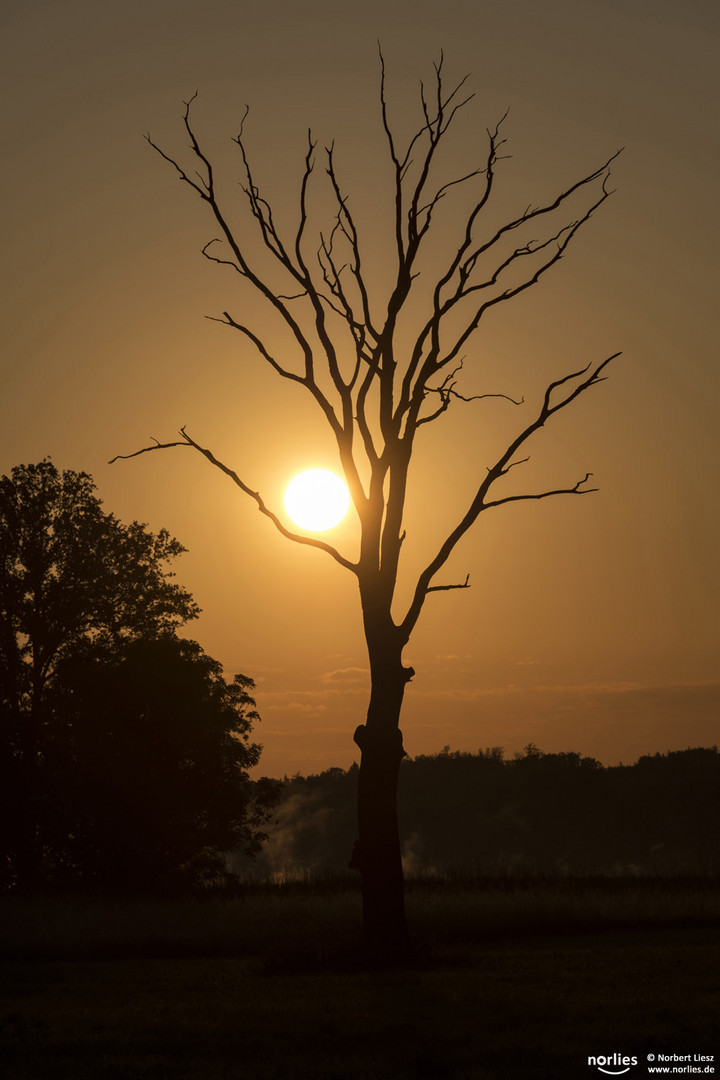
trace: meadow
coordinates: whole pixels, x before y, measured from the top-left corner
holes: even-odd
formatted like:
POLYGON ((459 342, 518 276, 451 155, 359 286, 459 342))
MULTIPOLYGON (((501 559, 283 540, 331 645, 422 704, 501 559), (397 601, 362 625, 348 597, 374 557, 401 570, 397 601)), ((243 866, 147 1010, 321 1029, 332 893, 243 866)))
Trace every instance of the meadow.
POLYGON ((451 878, 410 881, 407 912, 417 944, 415 961, 405 967, 371 968, 363 965, 358 943, 361 900, 346 880, 246 887, 239 895, 150 901, 56 898, 27 902, 6 898, 1 904, 0 1050, 7 1080, 188 1080, 298 1078, 310 1080, 409 1080, 446 1077, 473 1080, 556 1079, 600 1075, 586 1065, 589 1054, 637 1054, 643 1076, 647 1053, 715 1053, 720 1046, 720 892, 716 881, 699 879, 503 879, 466 881, 451 878))

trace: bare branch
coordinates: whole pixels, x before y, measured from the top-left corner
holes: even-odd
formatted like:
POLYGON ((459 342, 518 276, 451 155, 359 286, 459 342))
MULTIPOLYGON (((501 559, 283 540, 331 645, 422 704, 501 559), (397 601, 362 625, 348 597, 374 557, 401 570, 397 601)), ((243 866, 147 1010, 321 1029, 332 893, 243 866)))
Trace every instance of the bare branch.
POLYGON ((447 411, 452 399, 457 399, 467 403, 478 400, 483 400, 489 398, 499 398, 518 406, 524 404, 524 397, 519 400, 514 399, 507 394, 499 393, 486 393, 468 396, 463 395, 455 389, 455 377, 463 366, 463 358, 461 358, 459 365, 451 372, 447 374, 441 385, 437 387, 425 387, 424 391, 425 395, 437 393, 440 397, 441 404, 434 412, 424 417, 418 417, 415 426, 416 430, 423 424, 431 422, 447 411))
POLYGON ((448 591, 458 589, 463 589, 471 587, 469 581, 470 574, 468 573, 464 582, 465 583, 429 586, 426 591, 427 593, 443 591, 448 591))
POLYGON ((465 396, 456 391, 453 387, 449 387, 447 393, 452 397, 467 403, 474 401, 492 398, 505 400, 517 406, 524 404, 524 397, 518 400, 513 398, 509 395, 502 393, 486 393, 468 396, 465 396))
POLYGON ((588 474, 571 488, 560 488, 536 494, 511 496, 488 503, 486 498, 493 484, 511 468, 521 463, 512 460, 520 447, 556 413, 564 408, 590 387, 605 380, 600 373, 621 353, 615 353, 600 363, 590 374, 569 393, 552 403, 553 392, 559 387, 587 372, 588 367, 554 381, 547 388, 537 417, 514 439, 487 473, 463 518, 447 537, 435 556, 419 576, 411 603, 401 625, 402 639, 407 640, 416 623, 433 578, 446 562, 454 548, 483 511, 508 502, 524 499, 539 499, 561 494, 585 494, 598 489, 583 489, 584 485, 592 474, 588 474))
MULTIPOLYGON (((216 197, 211 163, 201 148, 190 121, 190 110, 196 94, 185 104, 184 123, 191 140, 191 150, 205 167, 207 178, 202 180, 202 187, 190 179, 178 163, 148 138, 151 146, 167 161, 173 165, 181 177, 210 205, 214 217, 235 259, 235 264, 229 260, 221 260, 208 254, 208 244, 203 253, 212 261, 224 262, 232 266, 255 287, 275 309, 290 329, 303 355, 305 364, 305 383, 319 400, 319 393, 314 384, 313 350, 298 322, 292 315, 281 298, 250 266, 237 239, 226 218, 216 197)), ((233 140, 240 148, 249 185, 244 189, 249 201, 251 212, 258 222, 263 240, 266 246, 295 280, 305 288, 305 281, 288 256, 275 228, 270 207, 261 197, 254 183, 242 140, 243 125, 248 112, 246 108, 238 137, 233 140)), ((329 416, 330 404, 326 400, 324 410, 329 416)))
POLYGON ((353 256, 353 262, 352 271, 357 284, 361 299, 364 321, 367 329, 377 341, 379 335, 374 327, 370 311, 368 295, 363 276, 358 236, 357 230, 352 216, 347 205, 347 197, 343 197, 335 174, 333 155, 333 145, 326 149, 328 160, 327 174, 330 179, 339 207, 338 222, 344 217, 347 228, 343 230, 349 241, 353 256))
POLYGON ((146 133, 145 138, 148 143, 161 157, 175 168, 180 178, 196 191, 205 201, 209 201, 212 184, 212 168, 209 162, 200 151, 189 123, 189 117, 192 104, 198 96, 197 89, 188 101, 184 102, 185 107, 184 120, 185 125, 191 138, 191 142, 194 153, 204 162, 208 171, 208 179, 206 180, 196 172, 201 184, 194 182, 181 167, 177 161, 166 153, 151 139, 150 134, 146 133))
MULTIPOLYGON (((396 416, 400 419, 410 407, 413 383, 418 366, 421 362, 423 351, 427 337, 431 334, 434 352, 439 354, 439 326, 444 313, 441 297, 444 289, 454 276, 472 242, 474 226, 476 221, 490 199, 495 175, 494 166, 499 159, 497 151, 506 141, 499 138, 500 128, 507 115, 507 110, 497 123, 493 132, 488 129, 488 149, 485 168, 485 187, 483 193, 468 217, 465 229, 465 234, 456 254, 445 272, 437 281, 434 292, 432 314, 419 334, 403 380, 401 393, 396 416)), ((416 410, 419 411, 421 400, 416 399, 416 410)), ((423 382, 424 386, 431 373, 429 370, 423 382)))
POLYGON ((220 239, 216 237, 206 243, 201 250, 201 254, 207 259, 218 264, 229 266, 243 277, 247 276, 234 260, 225 259, 209 254, 209 248, 216 243, 221 243, 220 239))
POLYGON ((147 452, 183 446, 191 447, 202 455, 213 465, 228 476, 240 489, 257 503, 259 511, 271 521, 279 532, 287 539, 300 544, 313 547, 326 552, 339 564, 357 575, 358 565, 345 558, 331 545, 314 537, 298 534, 288 530, 274 512, 267 507, 259 492, 253 490, 241 480, 237 473, 215 457, 211 451, 199 444, 189 436, 184 427, 179 431, 183 440, 166 443, 161 443, 154 439, 154 446, 145 447, 128 455, 117 455, 108 463, 111 464, 118 460, 128 460, 147 452))
POLYGON ((528 207, 524 213, 496 231, 488 241, 472 248, 473 227, 481 206, 487 201, 498 145, 498 125, 490 137, 490 152, 488 162, 488 184, 483 201, 475 207, 469 217, 464 240, 457 254, 435 288, 433 311, 419 334, 404 379, 398 414, 402 415, 413 407, 409 421, 411 428, 419 413, 428 379, 444 366, 454 360, 471 335, 475 332, 483 315, 492 307, 513 298, 537 283, 541 276, 560 260, 573 237, 594 212, 613 192, 606 187, 609 167, 621 150, 616 151, 603 165, 562 191, 553 202, 533 209, 528 207), (493 274, 484 282, 471 281, 480 256, 488 251, 508 233, 533 220, 555 211, 577 190, 603 176, 600 195, 581 216, 543 241, 533 241, 518 247, 500 263, 493 274), (529 277, 480 303, 451 347, 440 358, 440 328, 451 311, 471 294, 495 286, 501 274, 520 258, 535 254, 550 247, 555 243, 555 250, 529 277), (454 278, 452 292, 442 301, 442 294, 454 278), (430 342, 424 361, 423 354, 429 338, 430 342))
POLYGON ((476 263, 478 256, 489 250, 505 235, 532 220, 550 214, 556 210, 569 199, 571 195, 581 188, 603 177, 603 197, 592 207, 587 216, 577 223, 581 224, 597 206, 613 193, 605 188, 605 184, 609 175, 609 169, 612 163, 622 152, 622 147, 616 151, 600 166, 593 171, 560 192, 554 201, 533 209, 528 207, 524 213, 498 229, 492 237, 474 250, 470 258, 476 263))
MULTIPOLYGON (((566 494, 585 494, 599 491, 598 487, 588 488, 584 488, 583 486, 593 474, 588 472, 583 479, 579 481, 573 486, 569 488, 560 488, 533 494, 523 494, 505 497, 494 501, 484 503, 483 509, 487 509, 499 506, 507 503, 528 500, 538 500, 557 495, 566 494)), ((503 471, 504 475, 510 466, 503 471)))
POLYGON ((162 443, 153 437, 152 438, 154 445, 146 447, 129 454, 118 454, 108 461, 108 464, 112 464, 119 460, 129 460, 142 454, 157 450, 178 447, 186 447, 192 445, 186 441, 176 441, 168 443, 162 443))
POLYGON ((402 186, 404 166, 399 160, 396 152, 394 138, 388 121, 387 106, 385 95, 385 63, 381 47, 378 40, 378 47, 381 69, 380 96, 382 120, 389 147, 391 159, 395 170, 395 237, 399 263, 402 264, 405 254, 403 236, 403 191, 402 186))
POLYGON ((506 475, 512 468, 517 467, 528 462, 531 458, 528 456, 520 460, 508 463, 500 472, 498 475, 506 475))
POLYGON ((234 328, 251 340, 268 364, 282 377, 307 386, 307 378, 282 367, 269 352, 259 336, 246 326, 239 323, 226 311, 221 318, 213 316, 204 316, 210 321, 214 321, 234 328))
POLYGON ((444 100, 442 93, 442 70, 443 58, 441 50, 441 62, 435 65, 436 79, 437 112, 434 120, 430 118, 421 87, 421 94, 426 124, 416 133, 407 150, 405 162, 409 162, 410 154, 415 143, 420 136, 427 131, 429 138, 429 143, 411 199, 408 215, 408 234, 411 253, 410 262, 414 258, 421 239, 429 228, 433 209, 446 191, 455 184, 461 183, 482 171, 477 169, 463 177, 443 185, 425 208, 426 218, 422 227, 418 230, 418 216, 422 211, 417 208, 427 181, 434 156, 442 137, 448 129, 456 112, 473 98, 474 94, 470 95, 454 107, 446 120, 446 110, 467 80, 467 74, 444 100))

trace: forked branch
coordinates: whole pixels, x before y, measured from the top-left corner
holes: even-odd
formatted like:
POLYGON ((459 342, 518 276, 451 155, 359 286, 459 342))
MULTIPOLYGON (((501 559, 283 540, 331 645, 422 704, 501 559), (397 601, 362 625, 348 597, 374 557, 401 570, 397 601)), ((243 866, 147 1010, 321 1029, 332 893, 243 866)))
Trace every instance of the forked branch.
POLYGON ((535 208, 528 207, 523 213, 495 231, 489 239, 481 243, 474 241, 474 228, 480 211, 486 203, 492 181, 497 148, 503 142, 498 139, 499 124, 490 136, 490 153, 486 170, 487 180, 485 193, 469 215, 463 240, 445 272, 438 280, 434 290, 432 311, 417 337, 404 378, 396 413, 397 422, 406 416, 406 429, 410 435, 419 424, 428 422, 429 416, 420 420, 420 410, 431 379, 455 360, 470 338, 478 329, 481 319, 492 308, 516 297, 537 283, 541 277, 560 261, 574 236, 613 192, 606 186, 611 164, 621 151, 617 151, 601 166, 566 188, 551 202, 535 208), (553 231, 544 240, 534 239, 519 244, 508 254, 496 260, 494 271, 477 279, 480 256, 492 253, 506 236, 535 220, 542 219, 558 210, 580 189, 601 179, 600 193, 587 209, 574 220, 553 231), (461 331, 453 331, 450 342, 443 343, 443 333, 450 319, 468 308, 461 331), (509 272, 526 259, 531 259, 531 266, 526 275, 503 286, 509 272))
POLYGON ((615 353, 600 363, 587 378, 578 384, 568 393, 553 401, 554 392, 560 387, 584 374, 589 370, 589 366, 550 383, 545 392, 542 404, 535 420, 522 430, 488 471, 463 518, 447 537, 435 556, 419 576, 411 603, 401 625, 401 632, 404 640, 408 640, 420 614, 426 596, 434 588, 431 584, 433 578, 445 564, 457 544, 474 523, 481 512, 507 503, 526 500, 537 500, 559 495, 583 495, 599 490, 584 486, 592 474, 588 473, 579 481, 570 487, 561 487, 535 493, 513 495, 490 501, 486 499, 493 484, 512 469, 528 460, 513 461, 520 447, 554 415, 568 405, 589 388, 603 381, 606 377, 601 374, 610 362, 621 354, 615 353))

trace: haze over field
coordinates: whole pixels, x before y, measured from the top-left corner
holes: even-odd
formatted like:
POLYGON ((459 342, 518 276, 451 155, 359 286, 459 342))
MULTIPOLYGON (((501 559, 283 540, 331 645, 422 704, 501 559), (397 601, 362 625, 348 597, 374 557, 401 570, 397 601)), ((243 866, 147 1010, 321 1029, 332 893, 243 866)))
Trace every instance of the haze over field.
MULTIPOLYGON (((249 102, 245 136, 258 181, 287 227, 292 227, 309 123, 322 146, 335 137, 338 169, 359 222, 378 298, 393 249, 388 227, 392 180, 379 118, 376 38, 384 44, 391 116, 404 133, 418 127, 417 86, 443 47, 449 79, 468 73, 476 98, 460 118, 441 177, 459 176, 483 161, 486 132, 508 108, 506 159, 497 171, 497 221, 549 198, 625 146, 611 177, 617 191, 579 235, 563 261, 535 287, 490 317, 466 358, 460 392, 522 395, 531 410, 549 381, 623 349, 608 377, 533 441, 526 488, 572 484, 591 470, 598 494, 502 508, 486 516, 458 547, 442 580, 471 582, 472 589, 432 596, 405 656, 417 673, 406 694, 403 728, 409 754, 500 745, 510 753, 532 741, 548 752, 572 749, 610 763, 718 740, 718 390, 717 340, 718 8, 711 2, 584 0, 368 4, 354 10, 321 0, 306 5, 153 0, 106 6, 79 0, 72 5, 6 6, 2 21, 4 255, 0 307, 4 345, 0 402, 0 473, 50 454, 59 468, 84 469, 95 477, 107 511, 167 528, 189 548, 177 571, 204 611, 188 632, 227 667, 256 679, 264 774, 305 773, 354 761, 353 729, 365 716, 369 679, 353 579, 321 553, 288 545, 224 477, 180 449, 108 466, 112 456, 173 438, 181 425, 226 461, 281 514, 285 483, 302 468, 338 468, 327 430, 306 394, 267 371, 249 343, 203 316, 245 310, 281 349, 287 345, 227 272, 202 260, 200 249, 215 233, 201 206, 141 138, 146 130, 173 154, 185 151, 181 104, 196 90, 195 122, 221 166, 226 197, 235 198, 240 172, 231 139, 249 102)), ((452 414, 428 428, 413 471, 400 595, 463 511, 518 415, 507 402, 454 403, 452 414)), ((332 542, 354 559, 358 531, 352 517, 332 532, 332 542)), ((438 236, 451 252, 458 220, 448 198, 438 236)))

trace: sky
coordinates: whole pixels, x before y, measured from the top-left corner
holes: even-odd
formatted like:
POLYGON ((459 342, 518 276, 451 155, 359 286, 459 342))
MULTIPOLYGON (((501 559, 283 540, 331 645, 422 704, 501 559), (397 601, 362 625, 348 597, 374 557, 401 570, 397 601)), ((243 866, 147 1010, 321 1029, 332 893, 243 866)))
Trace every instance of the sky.
MULTIPOLYGON (((254 677, 264 755, 257 772, 277 776, 348 766, 358 757, 351 735, 367 709, 368 671, 354 578, 324 554, 286 542, 229 481, 194 453, 174 449, 108 465, 111 457, 174 438, 182 424, 279 510, 285 483, 304 467, 338 468, 330 435, 302 389, 279 380, 240 336, 204 316, 239 310, 272 336, 266 313, 200 251, 216 232, 202 205, 142 138, 146 132, 171 153, 184 154, 183 102, 198 90, 193 115, 243 230, 237 152, 230 143, 249 104, 244 134, 258 181, 285 224, 292 222, 308 126, 324 146, 334 137, 339 171, 363 225, 362 241, 379 291, 393 250, 387 227, 388 164, 379 115, 377 39, 385 51, 391 119, 400 133, 414 132, 419 120, 418 88, 443 48, 448 79, 468 74, 475 98, 458 117, 445 166, 450 177, 483 161, 487 130, 505 113, 506 159, 497 172, 497 212, 512 215, 549 198, 625 146, 612 172, 613 195, 579 234, 564 260, 533 288, 492 316, 468 355, 460 391, 523 394, 530 410, 549 381, 622 350, 605 381, 560 415, 534 442, 528 484, 571 485, 590 470, 598 493, 503 507, 484 515, 455 551, 443 580, 470 580, 470 589, 431 595, 404 658, 417 672, 407 691, 402 726, 409 755, 500 746, 510 755, 531 742, 547 752, 573 750, 612 764, 645 754, 717 743, 720 711, 718 524, 717 201, 720 11, 712 0, 511 0, 365 3, 201 0, 5 1, 0 9, 3 104, 0 473, 50 455, 58 467, 91 472, 107 511, 169 530, 188 548, 176 571, 204 612, 188 630, 226 669, 254 677)), ((461 403, 424 432, 409 493, 407 555, 399 595, 464 509, 514 418, 500 402, 461 403)), ((327 537, 353 559, 358 531, 351 517, 327 537)), ((453 243, 453 210, 438 227, 438 243, 453 243)))

